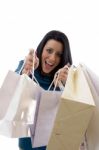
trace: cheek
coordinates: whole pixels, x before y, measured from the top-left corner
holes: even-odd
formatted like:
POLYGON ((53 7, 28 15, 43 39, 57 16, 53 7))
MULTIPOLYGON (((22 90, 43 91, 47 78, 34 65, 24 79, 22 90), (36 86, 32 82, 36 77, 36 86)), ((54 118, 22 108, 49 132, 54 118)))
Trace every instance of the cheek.
POLYGON ((60 64, 61 60, 62 59, 58 57, 56 60, 56 66, 58 66, 60 64))
POLYGON ((47 54, 44 50, 41 57, 41 60, 45 59, 47 56, 47 54))

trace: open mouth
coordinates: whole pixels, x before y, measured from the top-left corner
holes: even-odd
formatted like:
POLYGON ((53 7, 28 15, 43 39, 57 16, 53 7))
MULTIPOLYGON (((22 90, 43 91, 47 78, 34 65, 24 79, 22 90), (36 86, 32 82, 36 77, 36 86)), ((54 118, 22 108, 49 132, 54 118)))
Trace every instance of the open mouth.
POLYGON ((49 71, 51 71, 53 69, 54 65, 54 64, 45 60, 44 64, 46 65, 44 65, 46 70, 49 71))
POLYGON ((53 67, 54 65, 54 64, 47 61, 45 61, 45 64, 50 66, 53 67))

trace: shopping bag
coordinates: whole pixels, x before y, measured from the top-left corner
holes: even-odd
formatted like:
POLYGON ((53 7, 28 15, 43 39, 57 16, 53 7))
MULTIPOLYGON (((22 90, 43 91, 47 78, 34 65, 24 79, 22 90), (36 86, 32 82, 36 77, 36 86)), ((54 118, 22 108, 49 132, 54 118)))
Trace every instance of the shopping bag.
POLYGON ((89 125, 86 132, 86 136, 87 150, 99 150, 99 77, 90 69, 86 66, 84 65, 82 65, 82 68, 83 70, 87 80, 90 87, 91 92, 93 96, 96 107, 95 109, 89 125))
POLYGON ((30 127, 28 127, 32 124, 33 125, 35 113, 36 111, 37 99, 39 99, 39 94, 40 94, 39 90, 39 86, 25 74, 21 75, 21 76, 18 74, 12 71, 9 71, 6 77, 0 90, 0 134, 10 137, 26 137, 30 136, 30 127))
POLYGON ((79 66, 76 68, 75 68, 72 66, 69 70, 68 76, 64 90, 62 94, 61 99, 60 105, 57 113, 54 125, 50 139, 48 143, 47 150, 79 150, 80 146, 80 145, 83 140, 84 135, 89 123, 93 113, 95 106, 91 92, 89 86, 82 70, 81 66, 79 66))
POLYGON ((38 109, 37 118, 35 122, 36 122, 33 133, 31 133, 31 138, 33 147, 35 147, 46 146, 48 143, 50 136, 54 123, 55 118, 59 104, 61 95, 62 93, 62 91, 51 91, 42 89, 41 91, 40 102, 38 106, 38 109))

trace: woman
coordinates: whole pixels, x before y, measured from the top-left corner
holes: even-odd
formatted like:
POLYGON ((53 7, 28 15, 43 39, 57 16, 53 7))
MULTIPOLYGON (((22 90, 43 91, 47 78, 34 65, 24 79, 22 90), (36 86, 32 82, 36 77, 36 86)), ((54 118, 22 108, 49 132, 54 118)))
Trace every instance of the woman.
MULTIPOLYGON (((72 60, 70 48, 68 39, 65 34, 59 31, 54 30, 49 32, 48 32, 41 41, 37 48, 36 53, 37 57, 35 57, 35 69, 34 73, 35 77, 39 83, 41 87, 47 90, 54 78, 54 83, 57 77, 55 74, 56 74, 56 71, 59 75, 58 76, 58 82, 57 86, 59 86, 60 82, 64 85, 66 81, 68 73, 68 66, 72 64, 72 60), (39 65, 37 65, 38 60, 39 59, 39 65), (38 56, 38 59, 37 58, 38 56)), ((32 148, 31 141, 31 139, 29 138, 20 138, 19 141, 19 146, 21 150, 46 150, 46 146, 41 147, 37 148, 32 148)), ((24 67, 21 72, 21 74, 26 73, 31 77, 31 73, 33 65, 33 61, 34 60, 30 59, 31 52, 30 52, 26 59, 24 66, 24 67)), ((19 72, 24 62, 25 61, 20 61, 18 68, 17 67, 16 72, 19 72)), ((59 90, 59 88, 56 89, 59 90)))

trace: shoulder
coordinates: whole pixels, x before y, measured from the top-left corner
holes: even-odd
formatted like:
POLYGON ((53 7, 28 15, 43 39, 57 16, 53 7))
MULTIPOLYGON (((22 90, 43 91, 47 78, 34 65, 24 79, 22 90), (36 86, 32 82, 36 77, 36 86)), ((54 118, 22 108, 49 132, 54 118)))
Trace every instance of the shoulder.
POLYGON ((20 60, 19 63, 21 66, 24 62, 24 60, 20 60))
POLYGON ((15 71, 16 72, 18 73, 23 65, 24 64, 24 60, 20 60, 18 65, 15 71))

